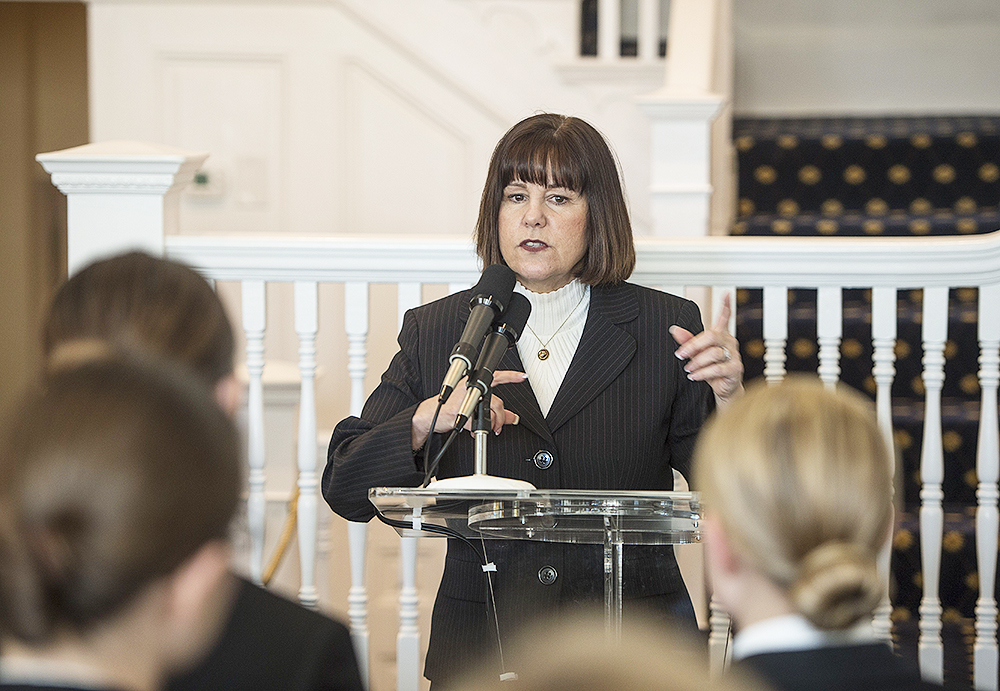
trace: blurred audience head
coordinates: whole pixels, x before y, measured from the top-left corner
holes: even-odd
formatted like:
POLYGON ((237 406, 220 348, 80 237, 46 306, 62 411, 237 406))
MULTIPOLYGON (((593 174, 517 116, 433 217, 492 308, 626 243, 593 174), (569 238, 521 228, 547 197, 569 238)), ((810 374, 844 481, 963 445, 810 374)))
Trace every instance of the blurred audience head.
POLYGON ((706 555, 714 593, 740 625, 783 614, 800 613, 820 629, 844 629, 871 615, 884 594, 877 567, 877 555, 889 536, 892 518, 892 484, 890 454, 869 401, 849 388, 828 389, 815 378, 790 377, 778 385, 752 385, 744 397, 719 413, 702 432, 695 454, 695 479, 705 506, 706 555))
POLYGON ((240 484, 239 443, 234 425, 203 384, 178 367, 110 352, 75 366, 51 372, 40 390, 29 393, 6 423, 0 438, 0 624, 5 660, 39 650, 54 658, 60 650, 116 652, 116 664, 138 666, 145 660, 160 674, 189 663, 214 639, 227 601, 217 596, 229 564, 228 528, 237 505, 240 484))
POLYGON ((43 350, 50 369, 70 365, 101 350, 102 345, 151 354, 184 365, 215 390, 220 403, 232 413, 238 399, 238 390, 233 379, 234 336, 232 328, 221 301, 204 278, 187 266, 139 252, 131 252, 92 263, 71 277, 57 290, 43 329, 43 350))
POLYGON ((710 682, 704 646, 683 636, 659 623, 631 617, 623 623, 621 635, 617 639, 608 633, 603 613, 586 610, 541 622, 519 634, 505 651, 516 664, 517 682, 501 681, 497 669, 479 670, 475 682, 463 687, 464 691, 500 691, 511 688, 527 691, 727 691, 755 691, 763 687, 736 674, 721 681, 710 682))

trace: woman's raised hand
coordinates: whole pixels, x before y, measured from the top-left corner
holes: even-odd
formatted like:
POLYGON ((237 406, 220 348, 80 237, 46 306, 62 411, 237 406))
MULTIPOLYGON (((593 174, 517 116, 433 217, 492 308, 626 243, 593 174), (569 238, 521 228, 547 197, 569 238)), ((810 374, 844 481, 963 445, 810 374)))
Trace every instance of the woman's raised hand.
POLYGON ((675 354, 678 359, 687 360, 684 369, 692 381, 705 381, 710 384, 715 394, 718 406, 722 407, 743 392, 742 380, 744 369, 740 354, 738 340, 728 331, 728 324, 731 314, 731 296, 727 293, 723 299, 722 308, 712 327, 696 335, 685 329, 675 325, 670 327, 669 332, 678 345, 675 354))
MULTIPOLYGON (((421 448, 429 435, 431 422, 437 403, 437 397, 431 397, 420 403, 412 419, 412 432, 411 445, 414 450, 421 448)), ((442 407, 435 424, 434 432, 447 432, 453 428, 460 408, 465 398, 467 390, 466 384, 467 379, 463 377, 442 407)), ((518 424, 519 416, 511 411, 505 409, 503 402, 498 396, 492 395, 490 401, 492 430, 498 435, 505 424, 518 424)), ((523 372, 507 370, 497 370, 493 376, 493 385, 524 382, 528 376, 523 372)), ((465 429, 471 429, 471 421, 465 424, 465 429)))

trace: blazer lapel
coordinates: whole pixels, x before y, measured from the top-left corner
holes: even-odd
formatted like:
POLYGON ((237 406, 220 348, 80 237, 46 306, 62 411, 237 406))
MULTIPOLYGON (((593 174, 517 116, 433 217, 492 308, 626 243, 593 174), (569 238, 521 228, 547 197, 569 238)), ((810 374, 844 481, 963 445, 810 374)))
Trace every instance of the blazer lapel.
MULTIPOLYGON (((505 408, 510 410, 520 416, 519 425, 524 426, 550 443, 554 443, 550 429, 543 416, 529 381, 523 383, 498 385, 496 393, 503 400, 505 408)), ((512 370, 523 372, 524 368, 516 346, 508 349, 501 360, 498 369, 512 370)))
POLYGON ((609 288, 593 287, 588 318, 577 350, 545 421, 549 430, 553 432, 568 421, 612 383, 633 358, 637 347, 634 337, 617 325, 635 319, 638 314, 638 302, 630 287, 623 283, 609 288))
MULTIPOLYGON (((554 443, 551 432, 545 420, 533 391, 528 382, 515 384, 499 384, 494 392, 504 403, 505 408, 519 415, 520 419, 519 424, 524 426, 550 443, 554 443)), ((500 360, 497 370, 511 370, 523 372, 524 368, 516 346, 508 349, 500 360)), ((470 313, 470 306, 466 303, 462 303, 458 309, 459 321, 463 324, 467 323, 470 313)))

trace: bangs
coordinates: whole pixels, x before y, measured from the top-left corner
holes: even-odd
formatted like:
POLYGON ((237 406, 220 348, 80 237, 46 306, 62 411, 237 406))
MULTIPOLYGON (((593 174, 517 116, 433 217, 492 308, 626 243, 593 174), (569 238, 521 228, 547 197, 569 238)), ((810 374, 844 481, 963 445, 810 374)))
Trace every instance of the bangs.
POLYGON ((530 136, 523 137, 513 142, 503 158, 499 179, 506 185, 515 180, 547 187, 551 186, 560 187, 582 194, 586 192, 588 179, 583 163, 585 156, 580 152, 571 151, 571 142, 558 136, 559 130, 554 131, 539 131, 530 136))

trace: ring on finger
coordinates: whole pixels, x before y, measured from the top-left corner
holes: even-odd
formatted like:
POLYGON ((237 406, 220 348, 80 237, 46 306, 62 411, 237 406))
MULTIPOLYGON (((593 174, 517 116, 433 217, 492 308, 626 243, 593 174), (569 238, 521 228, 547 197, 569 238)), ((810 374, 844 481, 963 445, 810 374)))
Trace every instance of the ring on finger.
POLYGON ((723 362, 729 362, 732 358, 731 352, 728 348, 724 346, 720 346, 723 354, 723 362))

